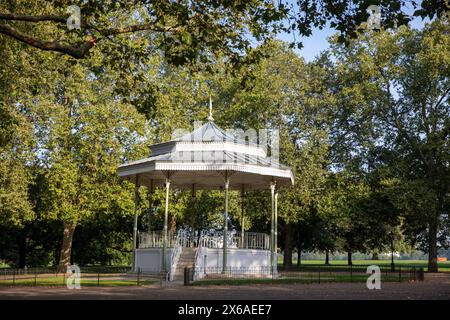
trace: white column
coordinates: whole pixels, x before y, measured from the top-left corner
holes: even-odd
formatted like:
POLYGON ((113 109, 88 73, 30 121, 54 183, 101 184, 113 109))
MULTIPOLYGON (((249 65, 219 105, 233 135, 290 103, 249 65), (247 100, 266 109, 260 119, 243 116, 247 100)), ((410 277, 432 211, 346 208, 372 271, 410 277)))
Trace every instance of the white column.
POLYGON ((274 253, 275 241, 274 237, 275 229, 274 225, 275 223, 275 188, 276 184, 273 180, 270 185, 271 193, 271 228, 270 245, 271 269, 273 273, 274 261, 274 253))
POLYGON ((135 178, 134 199, 134 209, 133 230, 133 244, 132 265, 132 270, 135 271, 136 266, 135 259, 136 261, 137 235, 137 229, 138 217, 139 197, 139 183, 138 178, 139 180, 139 175, 136 175, 135 178))
POLYGON ((274 212, 274 218, 275 216, 274 223, 274 250, 275 262, 274 260, 275 268, 275 272, 277 272, 278 258, 278 256, 277 251, 278 253, 277 246, 278 230, 277 226, 278 206, 278 192, 275 193, 274 212))
POLYGON ((223 242, 223 267, 222 272, 224 273, 226 272, 227 264, 227 243, 228 237, 227 233, 228 229, 228 197, 229 181, 228 172, 226 172, 225 175, 225 200, 224 221, 223 242))
POLYGON ((163 236, 163 249, 162 260, 163 258, 162 265, 162 270, 163 272, 167 272, 167 265, 166 261, 167 249, 167 243, 168 215, 169 197, 170 181, 168 176, 165 183, 166 187, 165 209, 164 221, 163 236))
POLYGON ((242 185, 241 192, 241 248, 244 248, 245 241, 244 238, 244 226, 245 222, 244 211, 244 200, 245 192, 244 185, 242 185))

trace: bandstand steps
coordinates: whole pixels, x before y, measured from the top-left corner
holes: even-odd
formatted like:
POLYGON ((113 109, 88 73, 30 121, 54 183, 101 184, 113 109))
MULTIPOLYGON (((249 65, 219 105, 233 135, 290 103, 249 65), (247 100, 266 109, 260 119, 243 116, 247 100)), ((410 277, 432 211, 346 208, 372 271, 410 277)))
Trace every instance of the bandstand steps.
POLYGON ((174 279, 176 281, 182 281, 184 278, 184 271, 185 267, 189 267, 190 268, 194 266, 195 261, 195 257, 197 248, 183 248, 179 258, 178 263, 176 267, 174 279))

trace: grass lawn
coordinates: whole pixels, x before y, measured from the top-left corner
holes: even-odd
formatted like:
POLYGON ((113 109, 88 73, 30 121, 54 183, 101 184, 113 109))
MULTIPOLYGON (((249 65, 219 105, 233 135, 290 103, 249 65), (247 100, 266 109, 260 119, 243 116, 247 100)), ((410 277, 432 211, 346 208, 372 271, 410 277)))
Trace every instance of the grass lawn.
MULTIPOLYGON (((34 277, 20 278, 15 279, 15 282, 11 279, 5 280, 0 280, 0 286, 12 286, 14 282, 14 285, 33 286, 36 284, 38 286, 66 286, 65 278, 62 276, 58 276, 40 277, 38 276, 35 283, 34 277)), ((81 286, 105 286, 109 287, 124 286, 136 286, 137 284, 136 279, 102 279, 100 276, 100 281, 96 278, 85 278, 81 277, 81 281, 80 282, 81 286)), ((147 285, 152 284, 158 282, 155 280, 150 280, 146 279, 140 281, 140 285, 147 285)))
MULTIPOLYGON (((394 265, 413 267, 411 266, 419 267, 423 267, 425 272, 427 271, 427 266, 428 262, 424 260, 394 260, 394 265)), ((391 264, 391 260, 353 260, 353 265, 358 266, 358 265, 363 266, 373 265, 386 266, 391 264)), ((440 272, 450 272, 450 261, 445 262, 439 262, 438 264, 440 272)), ((325 264, 324 260, 302 260, 302 265, 309 265, 314 264, 319 265, 323 265, 325 264)), ((330 260, 330 265, 347 266, 347 260, 330 260)), ((282 265, 282 258, 278 261, 280 268, 282 265)), ((296 266, 297 261, 293 260, 293 266, 296 266)))
MULTIPOLYGON (((197 286, 208 285, 240 285, 263 284, 284 284, 307 283, 319 283, 318 275, 316 275, 312 278, 306 275, 307 276, 288 277, 281 277, 274 279, 269 278, 261 279, 205 279, 196 281, 192 284, 197 286)), ((324 283, 328 282, 366 282, 369 275, 354 275, 351 277, 348 275, 333 275, 331 276, 321 276, 320 283, 324 283)), ((387 275, 389 276, 382 275, 381 281, 390 282, 398 282, 398 276, 394 275, 387 275)))

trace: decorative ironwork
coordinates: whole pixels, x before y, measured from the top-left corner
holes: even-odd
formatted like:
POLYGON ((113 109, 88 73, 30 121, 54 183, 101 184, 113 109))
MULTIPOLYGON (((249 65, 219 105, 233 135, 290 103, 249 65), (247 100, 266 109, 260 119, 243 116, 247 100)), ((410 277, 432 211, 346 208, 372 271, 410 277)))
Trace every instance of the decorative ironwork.
MULTIPOLYGON (((176 234, 172 232, 168 232, 168 242, 167 247, 173 248, 177 246, 195 248, 201 247, 210 248, 223 248, 223 231, 211 230, 194 231, 187 229, 180 229, 176 234)), ((270 246, 270 236, 264 233, 246 232, 244 233, 244 237, 242 240, 242 233, 236 230, 228 231, 227 237, 228 241, 227 244, 229 249, 230 248, 264 250, 269 250, 270 246)), ((139 233, 139 248, 162 248, 163 244, 163 231, 152 231, 150 232, 143 232, 139 233)))

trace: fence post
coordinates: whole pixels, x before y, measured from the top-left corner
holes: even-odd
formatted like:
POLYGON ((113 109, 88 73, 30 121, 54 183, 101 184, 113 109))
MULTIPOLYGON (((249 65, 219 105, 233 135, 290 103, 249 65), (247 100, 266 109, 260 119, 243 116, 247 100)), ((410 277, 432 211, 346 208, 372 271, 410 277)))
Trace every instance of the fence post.
POLYGON ((138 267, 137 278, 137 284, 139 287, 140 283, 140 267, 138 267))
POLYGON ((63 272, 62 275, 63 273, 63 285, 64 287, 66 280, 65 282, 66 273, 63 272))
POLYGON ((100 274, 98 271, 97 276, 97 285, 99 288, 100 284, 100 274))
POLYGON ((399 265, 399 282, 401 282, 401 265, 399 265))
POLYGON ((15 277, 16 271, 14 268, 13 273, 13 286, 15 286, 15 277))
POLYGON ((37 283, 37 269, 35 269, 35 277, 34 281, 35 279, 34 284, 36 287, 37 283))

